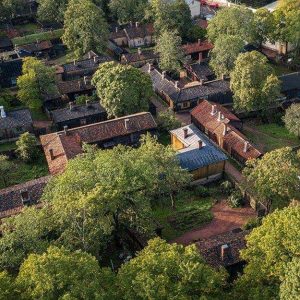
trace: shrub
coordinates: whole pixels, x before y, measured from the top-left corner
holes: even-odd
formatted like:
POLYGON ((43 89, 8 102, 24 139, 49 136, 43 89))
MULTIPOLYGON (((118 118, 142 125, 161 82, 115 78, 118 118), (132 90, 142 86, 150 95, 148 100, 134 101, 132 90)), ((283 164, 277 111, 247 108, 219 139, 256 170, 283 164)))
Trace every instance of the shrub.
POLYGON ((157 121, 159 129, 163 131, 168 131, 180 127, 181 125, 180 121, 177 120, 173 111, 169 110, 168 110, 164 112, 161 112, 158 114, 157 121))
POLYGON ((36 158, 38 153, 37 148, 37 141, 36 137, 28 132, 22 134, 19 139, 16 143, 17 148, 16 151, 17 155, 22 161, 27 162, 31 162, 36 158))
POLYGON ((249 230, 257 227, 261 225, 262 221, 262 218, 256 217, 252 218, 251 217, 243 227, 245 230, 249 230))
POLYGON ((227 201, 229 206, 235 208, 241 207, 243 204, 243 197, 242 193, 238 190, 234 190, 228 198, 228 200, 227 201))
POLYGON ((206 197, 210 196, 210 194, 209 189, 203 186, 197 186, 195 190, 195 194, 198 196, 202 197, 206 197))
POLYGON ((221 188, 221 192, 225 194, 226 195, 230 195, 232 193, 233 189, 233 185, 230 181, 226 180, 227 181, 223 181, 220 186, 221 188))

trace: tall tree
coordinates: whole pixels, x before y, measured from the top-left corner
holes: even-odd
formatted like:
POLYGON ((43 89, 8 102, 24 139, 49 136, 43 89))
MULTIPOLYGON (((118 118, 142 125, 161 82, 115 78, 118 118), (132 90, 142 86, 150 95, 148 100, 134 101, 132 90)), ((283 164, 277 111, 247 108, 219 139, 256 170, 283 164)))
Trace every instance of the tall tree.
POLYGON ((279 286, 281 281, 289 270, 289 263, 295 258, 299 256, 299 244, 300 234, 299 230, 300 222, 300 206, 296 207, 289 207, 281 210, 277 210, 263 219, 262 225, 254 229, 246 238, 247 248, 241 251, 241 256, 247 263, 242 276, 236 283, 240 297, 237 299, 261 299, 265 300, 270 299, 278 299, 279 291, 279 286))
POLYGON ((213 50, 211 52, 211 56, 210 65, 217 76, 228 75, 233 70, 235 62, 239 54, 243 48, 244 44, 243 40, 239 36, 225 35, 221 35, 215 42, 213 50))
POLYGON ((4 155, 0 155, 0 175, 2 182, 2 186, 6 187, 10 184, 8 183, 13 170, 16 166, 12 161, 10 161, 8 156, 4 155))
POLYGON ((103 11, 90 0, 69 0, 66 12, 64 18, 64 32, 62 39, 64 43, 72 52, 75 58, 79 58, 90 50, 93 50, 101 53, 106 49, 108 38, 108 25, 104 17, 103 11))
POLYGON ((251 160, 247 162, 247 166, 244 170, 244 173, 262 202, 264 202, 269 209, 272 206, 272 208, 282 207, 288 205, 293 198, 298 196, 299 170, 300 164, 299 157, 291 148, 287 147, 285 148, 277 149, 265 154, 262 159, 251 160))
POLYGON ((39 20, 44 21, 57 22, 61 22, 61 24, 64 20, 64 14, 67 6, 68 0, 38 0, 38 12, 37 12, 39 20))
POLYGON ((153 94, 152 82, 149 75, 131 66, 123 65, 113 62, 109 62, 101 65, 94 75, 91 83, 96 87, 98 96, 99 96, 101 103, 106 110, 109 116, 113 116, 118 117, 134 113, 148 110, 150 98, 153 94))
POLYGON ((0 4, 0 19, 8 21, 10 21, 16 16, 18 12, 22 12, 22 11, 28 4, 29 3, 25 0, 2 0, 0 4))
POLYGON ((283 119, 286 127, 290 133, 295 134, 299 139, 300 137, 300 104, 296 103, 294 103, 286 110, 285 115, 283 119))
POLYGON ((155 50, 159 55, 160 59, 159 60, 159 65, 162 70, 172 72, 179 72, 181 68, 181 62, 183 61, 184 55, 183 51, 181 47, 181 40, 180 36, 176 32, 172 31, 163 31, 157 40, 157 44, 155 50))
POLYGON ((225 283, 225 278, 224 273, 219 273, 208 266, 204 264, 195 245, 185 247, 181 245, 173 244, 169 244, 165 241, 157 238, 148 242, 148 246, 141 251, 135 258, 122 266, 118 274, 117 279, 118 284, 125 299, 187 299, 200 298, 206 299, 206 297, 213 299, 221 296, 221 291, 222 287, 225 283))
POLYGON ((16 151, 17 154, 20 159, 26 162, 31 162, 36 158, 37 158, 38 151, 37 146, 38 141, 37 141, 36 137, 28 132, 26 132, 20 136, 16 143, 17 148, 16 151))
POLYGON ((35 58, 31 57, 26 57, 23 62, 22 71, 22 75, 18 77, 17 82, 18 90, 18 97, 24 104, 33 109, 36 109, 42 107, 43 100, 43 96, 55 93, 57 89, 55 82, 55 72, 53 68, 47 66, 41 61, 35 58))
POLYGON ((145 9, 148 3, 148 0, 111 0, 109 4, 109 6, 113 14, 118 20, 121 23, 127 23, 131 21, 137 22, 141 22, 144 18, 145 14, 145 9))
POLYGON ((236 109, 248 111, 259 109, 263 110, 267 109, 270 105, 276 101, 280 94, 280 85, 279 80, 273 73, 273 68, 269 65, 266 57, 257 51, 253 51, 248 53, 240 54, 237 59, 234 68, 231 74, 231 88, 234 94, 234 105, 236 109))
POLYGON ((210 41, 215 42, 219 36, 224 35, 234 35, 240 37, 243 41, 248 42, 253 42, 254 25, 254 21, 253 12, 249 9, 245 7, 241 6, 232 6, 219 10, 216 15, 209 23, 207 30, 208 30, 207 34, 210 41))
POLYGON ((12 300, 19 299, 19 295, 16 288, 14 279, 13 277, 9 275, 7 271, 3 271, 1 272, 0 273, 0 300, 12 300))
POLYGON ((64 248, 50 246, 44 254, 30 254, 21 267, 16 281, 22 291, 22 296, 28 299, 105 299, 108 295, 107 293, 109 289, 113 289, 113 274, 107 269, 101 270, 95 257, 81 251, 71 252, 64 248))

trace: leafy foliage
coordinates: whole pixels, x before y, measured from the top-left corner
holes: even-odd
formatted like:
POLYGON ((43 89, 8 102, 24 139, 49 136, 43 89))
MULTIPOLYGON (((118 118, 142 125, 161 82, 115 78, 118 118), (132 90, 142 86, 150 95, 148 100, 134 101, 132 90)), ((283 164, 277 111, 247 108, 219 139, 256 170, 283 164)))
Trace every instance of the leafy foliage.
POLYGON ((161 131, 169 131, 180 127, 181 126, 181 122, 177 120, 177 119, 174 113, 171 109, 168 109, 168 110, 160 112, 159 113, 157 118, 157 122, 158 126, 161 131))
POLYGON ((109 62, 100 65, 99 69, 96 72, 92 80, 92 84, 96 87, 98 96, 100 98, 101 104, 106 110, 109 116, 113 116, 118 117, 148 110, 150 98, 153 94, 152 82, 149 75, 129 65, 123 65, 113 62, 109 62))
POLYGON ((294 134, 298 137, 300 137, 300 104, 294 103, 296 104, 293 104, 286 110, 285 115, 283 119, 286 127, 290 133, 294 134))
POLYGON ((240 190, 234 190, 228 198, 227 203, 228 201, 229 206, 235 208, 241 207, 243 205, 244 199, 242 194, 240 190))
POLYGON ((69 0, 38 0, 38 16, 39 20, 43 21, 58 22, 63 22, 64 18, 64 15, 68 1, 69 0))
POLYGON ((89 51, 92 50, 102 53, 106 48, 108 36, 108 25, 104 17, 103 11, 90 0, 70 0, 64 16, 64 33, 62 37, 63 42, 73 54, 75 58, 79 58, 89 51))
POLYGON ((10 172, 15 168, 15 164, 11 161, 9 159, 6 155, 0 155, 0 176, 3 182, 3 184, 6 188, 8 185, 8 180, 10 176, 10 172))
POLYGON ((0 272, 0 300, 13 300, 18 299, 18 294, 16 291, 15 282, 14 284, 14 279, 9 275, 7 271, 4 271, 0 272))
POLYGON ((149 241, 148 246, 138 253, 137 257, 122 266, 117 277, 121 291, 125 299, 186 299, 196 297, 212 298, 220 296, 222 287, 224 284, 225 277, 224 273, 218 273, 204 264, 195 245, 184 247, 182 245, 170 244, 158 238, 149 241))
POLYGON ((36 137, 28 132, 26 132, 20 136, 16 143, 17 148, 16 151, 17 154, 20 159, 26 162, 30 162, 37 158, 37 153, 38 149, 37 148, 37 141, 36 137))
POLYGON ((280 96, 280 83, 278 78, 273 73, 273 69, 268 63, 267 58, 257 51, 253 51, 248 53, 240 54, 237 58, 234 69, 231 73, 231 88, 234 94, 234 105, 236 109, 249 111, 259 109, 265 110, 280 96))

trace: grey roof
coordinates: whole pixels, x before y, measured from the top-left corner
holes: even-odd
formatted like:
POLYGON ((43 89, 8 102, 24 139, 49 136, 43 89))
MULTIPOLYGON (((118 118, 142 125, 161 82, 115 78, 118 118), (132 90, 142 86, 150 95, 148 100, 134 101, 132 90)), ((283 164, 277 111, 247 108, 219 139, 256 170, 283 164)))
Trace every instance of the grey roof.
POLYGON ((7 117, 3 118, 0 117, 0 129, 7 129, 19 127, 29 125, 31 125, 33 121, 32 120, 31 114, 29 109, 17 109, 19 110, 15 110, 6 112, 6 116, 7 117))
POLYGON ((196 170, 202 167, 217 163, 223 161, 227 160, 227 156, 208 139, 195 125, 191 124, 171 131, 171 133, 177 137, 186 147, 180 150, 179 149, 177 156, 178 156, 181 167, 190 171, 196 170), (184 129, 188 129, 188 137, 184 139, 184 129), (199 150, 199 143, 200 139, 202 142, 202 146, 199 150))
POLYGON ((206 99, 211 96, 221 94, 225 94, 230 92, 230 85, 228 81, 220 80, 209 81, 202 85, 196 81, 194 85, 186 86, 182 88, 175 88, 175 82, 166 76, 165 78, 162 78, 162 74, 155 68, 151 69, 150 74, 149 71, 149 64, 147 64, 141 68, 144 72, 149 74, 151 78, 154 86, 155 90, 160 92, 162 91, 170 97, 175 103, 182 102, 190 100, 199 99, 206 99))
POLYGON ((0 81, 1 79, 2 78, 8 78, 17 77, 21 75, 22 73, 22 67, 23 63, 22 59, 18 58, 19 59, 14 59, 6 61, 0 61, 0 81))
POLYGON ((280 76, 279 78, 281 82, 281 91, 284 92, 291 90, 298 89, 300 90, 300 72, 294 72, 296 73, 292 73, 280 76))
POLYGON ((213 76, 214 74, 214 73, 210 68, 207 63, 196 63, 191 65, 190 64, 191 69, 199 79, 208 80, 207 76, 213 76))
POLYGON ((146 61, 150 59, 158 59, 159 57, 159 55, 152 50, 142 50, 142 52, 141 53, 137 52, 133 53, 129 53, 123 54, 123 56, 126 60, 128 63, 133 62, 146 61))
POLYGON ((62 122, 88 116, 100 114, 106 112, 104 108, 98 103, 100 102, 96 102, 92 103, 89 103, 87 106, 86 104, 82 105, 75 105, 71 110, 69 107, 52 111, 53 121, 56 123, 62 122))

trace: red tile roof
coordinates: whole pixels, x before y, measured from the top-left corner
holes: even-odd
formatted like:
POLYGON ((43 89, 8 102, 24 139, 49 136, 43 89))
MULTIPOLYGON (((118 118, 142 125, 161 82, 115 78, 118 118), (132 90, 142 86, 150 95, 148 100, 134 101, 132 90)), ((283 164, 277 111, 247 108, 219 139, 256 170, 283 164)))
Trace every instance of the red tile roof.
POLYGON ((71 129, 68 129, 67 134, 63 131, 40 136, 41 143, 43 147, 51 174, 56 174, 62 172, 65 168, 69 159, 73 158, 77 155, 82 153, 82 143, 97 143, 118 137, 125 136, 138 132, 155 129, 157 126, 152 116, 148 111, 140 113, 102 122, 71 129), (126 128, 125 123, 125 119, 129 119, 129 127, 126 128), (50 150, 53 151, 53 156, 51 159, 50 150))
POLYGON ((237 117, 228 110, 220 105, 204 100, 191 112, 192 117, 211 133, 219 137, 221 136, 224 143, 223 148, 230 149, 234 151, 246 160, 253 158, 257 158, 263 154, 253 146, 241 132, 234 127, 231 123, 233 121, 241 121, 237 117), (245 143, 248 142, 247 152, 244 151, 245 143), (218 120, 219 112, 220 112, 222 116, 221 120, 218 120), (212 115, 213 104, 215 107, 215 113, 212 115), (225 124, 227 129, 225 136, 224 132, 225 124))
POLYGON ((196 21, 196 24, 203 29, 206 29, 208 26, 208 21, 206 20, 200 19, 196 21))
POLYGON ((202 52, 213 49, 213 44, 207 41, 204 41, 202 42, 199 41, 191 44, 189 44, 183 45, 182 47, 186 55, 189 55, 195 53, 202 52))

